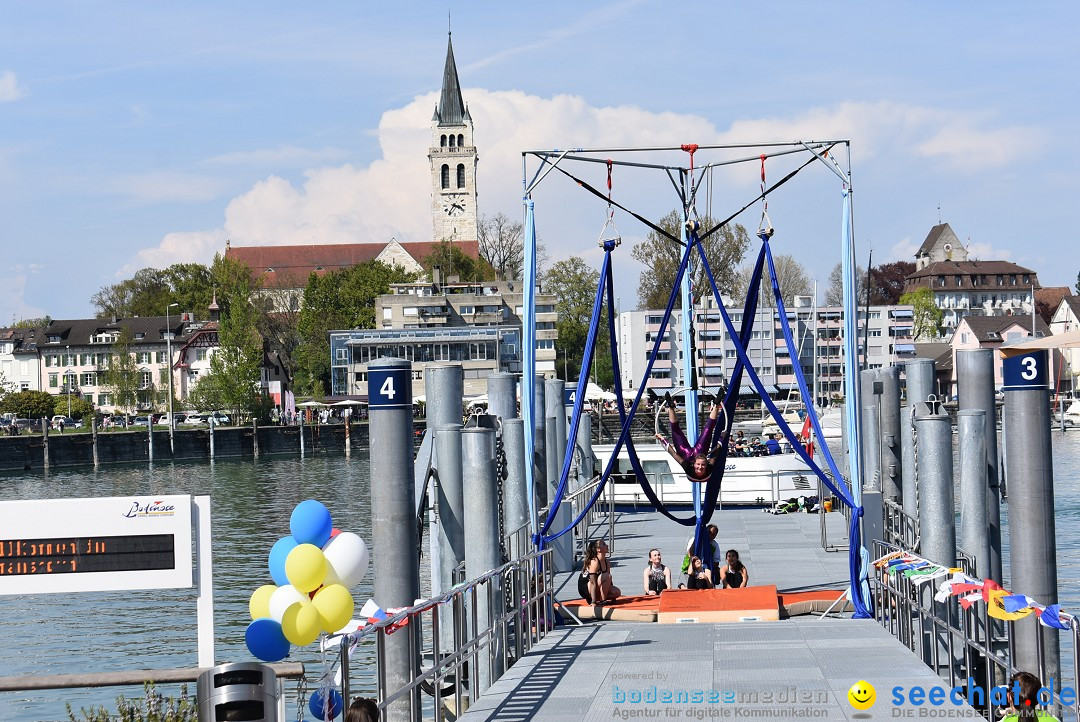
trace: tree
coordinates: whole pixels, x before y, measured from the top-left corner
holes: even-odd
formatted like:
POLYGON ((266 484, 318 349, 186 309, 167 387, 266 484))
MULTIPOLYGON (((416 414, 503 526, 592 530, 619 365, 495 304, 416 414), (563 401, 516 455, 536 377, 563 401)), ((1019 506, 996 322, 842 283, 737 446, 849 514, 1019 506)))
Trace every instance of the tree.
MULTIPOLYGON (((842 264, 838 263, 833 269, 829 277, 829 285, 825 292, 824 300, 827 306, 843 306, 842 264)), ((866 301, 865 295, 866 283, 866 270, 856 265, 856 306, 862 306, 866 301)))
POLYGON ((1075 286, 1075 291, 1076 289, 1077 294, 1080 294, 1080 273, 1078 273, 1077 282, 1075 286))
POLYGON ((478 240, 480 256, 494 269, 497 279, 505 281, 520 280, 523 276, 524 254, 524 228, 521 222, 513 221, 500 212, 493 217, 483 217, 478 225, 478 240))
POLYGON ((113 344, 107 365, 98 365, 99 377, 112 396, 116 407, 122 409, 135 410, 138 402, 138 394, 140 386, 140 372, 131 348, 133 333, 128 325, 123 325, 113 344))
MULTIPOLYGON (((795 295, 804 296, 813 294, 813 283, 806 270, 792 255, 778 254, 773 257, 779 285, 785 305, 789 307, 795 295)), ((746 296, 753 270, 753 266, 745 266, 739 272, 732 293, 735 300, 741 302, 746 296)), ((775 299, 768 278, 767 269, 763 269, 763 274, 761 282, 759 303, 768 308, 776 308, 775 299)))
MULTIPOLYGON (((683 251, 683 247, 654 231, 632 249, 631 255, 645 267, 639 278, 639 309, 666 308, 683 251)), ((720 292, 730 294, 736 286, 737 268, 743 259, 749 244, 749 237, 744 227, 738 224, 729 224, 716 231, 703 241, 705 254, 720 292)), ((674 210, 658 221, 657 225, 675 237, 680 237, 683 222, 681 210, 674 210)), ((695 288, 709 293, 709 284, 696 250, 693 255, 695 272, 692 279, 695 288)), ((708 230, 716 224, 713 218, 701 218, 702 228, 708 230)))
POLYGON ((894 305, 899 303, 900 298, 904 292, 904 288, 907 277, 915 272, 916 268, 914 262, 904 261, 895 261, 871 268, 869 274, 871 287, 870 294, 870 305, 894 305))
POLYGON ((39 318, 23 319, 16 322, 12 328, 25 329, 44 328, 51 324, 52 320, 50 316, 47 316, 39 318))
POLYGON ((54 415, 54 405, 56 397, 44 391, 27 390, 6 394, 0 402, 0 413, 12 413, 18 417, 33 418, 48 418, 54 415))
POLYGON ((1037 314, 1049 325, 1052 319, 1055 309, 1051 307, 1045 300, 1038 299, 1035 303, 1035 309, 1037 314))
MULTIPOLYGON (((577 378, 581 370, 585 347, 589 331, 593 305, 600 280, 600 272, 588 266, 580 257, 573 256, 553 264, 543 277, 543 289, 545 294, 553 294, 556 298, 555 309, 558 315, 556 326, 558 333, 556 349, 556 372, 561 372, 564 380, 571 381, 577 378)), ((606 318, 605 312, 599 332, 607 349, 606 318)), ((597 357, 603 351, 598 344, 597 357)))
POLYGON ((92 403, 75 394, 65 394, 54 397, 53 415, 60 415, 67 416, 70 408, 70 417, 77 419, 91 417, 94 413, 94 407, 92 403))
POLYGON ((440 267, 444 284, 450 276, 456 276, 463 282, 475 282, 495 279, 495 270, 482 258, 476 259, 466 254, 456 245, 451 241, 444 240, 436 244, 435 249, 432 253, 420 260, 421 265, 430 276, 436 266, 440 267))
POLYGON ((178 303, 180 309, 194 313, 196 317, 205 318, 214 289, 211 270, 202 264, 192 263, 179 263, 162 270, 151 268, 139 269, 132 278, 102 288, 90 298, 98 318, 115 318, 163 316, 166 308, 172 302, 178 303))
POLYGON ((913 305, 913 331, 915 341, 937 339, 941 334, 942 329, 943 311, 935 304, 933 292, 928 287, 923 287, 905 294, 900 299, 900 303, 906 305, 913 305))
POLYGON ((329 332, 334 329, 375 328, 375 302, 378 296, 389 292, 391 283, 403 283, 415 280, 415 276, 399 267, 372 260, 322 276, 312 274, 309 278, 298 322, 299 343, 295 351, 295 384, 300 393, 321 396, 330 387, 330 363, 329 332))

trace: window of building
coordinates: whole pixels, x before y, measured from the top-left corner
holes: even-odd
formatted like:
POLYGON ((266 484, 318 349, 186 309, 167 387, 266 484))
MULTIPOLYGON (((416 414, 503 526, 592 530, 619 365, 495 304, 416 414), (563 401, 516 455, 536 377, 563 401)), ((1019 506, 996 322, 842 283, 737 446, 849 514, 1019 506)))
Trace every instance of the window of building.
POLYGON ((487 344, 483 342, 474 342, 469 344, 469 356, 471 360, 486 360, 488 357, 487 350, 487 344))
POLYGON ((448 164, 444 164, 441 168, 441 188, 445 190, 450 188, 450 169, 448 164))
POLYGON ((51 343, 59 343, 61 339, 59 335, 49 335, 48 338, 48 342, 51 343))
POLYGON ((85 366, 93 365, 94 362, 94 358, 93 354, 80 354, 80 365, 85 366))
POLYGON ((384 307, 383 310, 382 317, 384 321, 388 321, 392 319, 392 308, 388 307, 384 307))
POLYGON ((661 315, 647 315, 645 318, 645 324, 659 324, 662 322, 663 316, 661 315))
POLYGON ((881 333, 881 329, 870 329, 868 332, 869 337, 880 337, 882 332, 881 333))
POLYGON ((138 352, 138 363, 142 364, 146 364, 150 363, 151 357, 151 352, 138 352))
POLYGON ((59 384, 58 378, 58 374, 54 373, 50 373, 48 377, 48 383, 50 388, 58 388, 59 384))
POLYGON ((141 371, 140 374, 140 388, 148 388, 152 386, 152 373, 149 371, 141 371))
POLYGON ((459 147, 460 147, 464 146, 463 135, 464 134, 458 134, 457 139, 457 143, 459 147))
POLYGON ((475 313, 475 309, 474 306, 468 305, 464 305, 460 307, 459 314, 463 316, 467 315, 471 315, 475 313))
POLYGON ((449 137, 449 147, 453 149, 456 145, 456 136, 452 134, 449 137))
POLYGON ((1026 285, 1030 284, 1030 278, 1028 274, 1024 274, 1022 278, 1022 282, 1026 285))
POLYGON ((444 148, 447 147, 447 137, 444 133, 440 138, 440 147, 444 148))
POLYGON ((95 385, 95 373, 83 373, 81 376, 81 386, 91 386, 95 385))
POLYGON ((145 339, 145 333, 143 332, 136 332, 134 335, 135 340, 141 340, 145 339))
POLYGON ((409 317, 409 316, 414 317, 418 316, 419 311, 418 307, 403 307, 403 315, 409 317))
POLYGON ((945 287, 946 283, 946 277, 944 276, 938 276, 938 286, 941 287, 945 287))
POLYGON ((161 351, 157 351, 159 352, 155 352, 155 363, 164 363, 166 359, 165 358, 165 352, 161 351))
POLYGON ((873 320, 882 318, 881 317, 881 311, 873 311, 873 310, 869 312, 869 319, 873 320))
POLYGON ((100 406, 106 406, 111 405, 111 394, 106 393, 98 394, 98 399, 97 404, 100 406))
POLYGON ((549 339, 547 340, 537 340, 537 349, 544 350, 554 350, 554 341, 549 339))
POLYGON ((450 361, 450 349, 448 343, 436 343, 434 346, 434 357, 436 361, 450 361))
POLYGON ((196 354, 196 361, 205 361, 207 358, 207 349, 203 348, 198 348, 200 349, 196 349, 195 356, 196 354))
POLYGON ((958 288, 962 286, 963 277, 959 275, 956 275, 954 281, 955 279, 955 284, 958 288))
POLYGON ((457 164, 457 188, 462 189, 465 187, 465 164, 457 164))
POLYGON ((1011 274, 1009 278, 1010 282, 1010 285, 1014 285, 1013 286, 1017 285, 1017 277, 1015 274, 1011 274))

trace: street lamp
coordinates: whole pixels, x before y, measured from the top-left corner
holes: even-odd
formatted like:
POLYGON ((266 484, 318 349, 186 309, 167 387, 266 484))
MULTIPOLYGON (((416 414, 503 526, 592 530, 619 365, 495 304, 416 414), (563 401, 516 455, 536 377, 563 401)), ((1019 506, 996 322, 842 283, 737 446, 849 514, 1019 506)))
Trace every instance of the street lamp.
POLYGON ((167 304, 166 311, 166 332, 165 336, 167 347, 168 402, 168 414, 170 453, 175 455, 174 442, 174 426, 175 428, 173 413, 173 384, 171 342, 173 335, 170 323, 170 319, 169 310, 173 307, 177 307, 178 303, 167 304))

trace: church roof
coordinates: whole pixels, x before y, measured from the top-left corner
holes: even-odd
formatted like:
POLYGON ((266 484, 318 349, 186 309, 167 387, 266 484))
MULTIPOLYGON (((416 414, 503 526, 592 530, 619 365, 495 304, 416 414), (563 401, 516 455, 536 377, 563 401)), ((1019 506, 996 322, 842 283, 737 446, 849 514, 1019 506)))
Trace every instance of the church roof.
POLYGON ((439 105, 436 109, 436 116, 440 125, 444 126, 464 124, 469 115, 463 101, 451 40, 448 35, 448 46, 439 105))
POLYGON ((958 275, 965 276, 970 275, 1025 274, 1036 276, 1035 271, 1007 261, 940 261, 929 265, 909 275, 907 280, 924 277, 942 275, 958 275))
MULTIPOLYGON (((248 264, 254 277, 262 276, 266 286, 279 288, 306 287, 308 278, 312 272, 322 275, 373 260, 387 247, 388 243, 361 243, 355 244, 293 245, 263 246, 229 246, 226 250, 226 257, 248 264)), ((438 246, 438 242, 421 242, 403 243, 396 241, 418 264, 423 258, 432 254, 438 246)), ((479 258, 479 246, 477 240, 467 241, 455 241, 454 245, 465 254, 473 258, 479 258)))

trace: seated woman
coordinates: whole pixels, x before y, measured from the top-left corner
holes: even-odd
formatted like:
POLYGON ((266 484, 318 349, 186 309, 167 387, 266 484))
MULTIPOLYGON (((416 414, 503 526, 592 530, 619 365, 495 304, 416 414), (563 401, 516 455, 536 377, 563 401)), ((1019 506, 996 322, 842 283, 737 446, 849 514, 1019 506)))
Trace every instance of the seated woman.
POLYGON ((608 546, 603 539, 591 541, 587 547, 582 571, 578 579, 578 591, 589 604, 602 604, 607 601, 613 601, 621 595, 621 590, 612 584, 610 569, 610 564, 607 558, 608 546))
POLYGON ((700 433, 696 444, 690 445, 679 425, 674 404, 669 393, 666 397, 669 424, 672 437, 670 442, 660 434, 656 434, 657 439, 681 466, 692 482, 707 482, 712 473, 713 460, 726 444, 726 440, 722 435, 715 448, 710 448, 712 434, 720 408, 714 401, 708 420, 700 433))
POLYGON ((670 569, 662 563, 660 550, 654 548, 650 550, 649 563, 645 568, 643 578, 645 595, 657 595, 664 590, 672 587, 671 574, 670 569))
POLYGON ((727 564, 720 569, 720 580, 722 580, 723 588, 739 588, 748 586, 748 572, 746 567, 740 562, 738 552, 734 549, 729 549, 726 553, 726 558, 727 564))
POLYGON ((703 566, 701 559, 696 556, 692 556, 690 562, 690 567, 688 571, 687 589, 710 589, 714 588, 711 571, 703 566))

